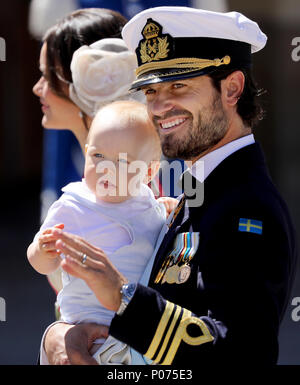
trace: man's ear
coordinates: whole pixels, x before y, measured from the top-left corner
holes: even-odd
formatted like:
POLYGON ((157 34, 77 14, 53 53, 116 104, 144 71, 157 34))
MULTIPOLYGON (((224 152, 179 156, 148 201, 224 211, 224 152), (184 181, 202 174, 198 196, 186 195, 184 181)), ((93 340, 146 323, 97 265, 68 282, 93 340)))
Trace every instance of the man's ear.
POLYGON ((144 184, 149 184, 151 180, 155 177, 159 170, 160 166, 160 161, 151 161, 148 167, 148 171, 146 176, 145 177, 143 181, 144 184))
POLYGON ((228 76, 222 83, 221 88, 222 86, 222 94, 224 102, 229 106, 232 106, 236 105, 239 99, 243 92, 245 83, 245 76, 243 72, 241 71, 235 71, 229 75, 228 76))

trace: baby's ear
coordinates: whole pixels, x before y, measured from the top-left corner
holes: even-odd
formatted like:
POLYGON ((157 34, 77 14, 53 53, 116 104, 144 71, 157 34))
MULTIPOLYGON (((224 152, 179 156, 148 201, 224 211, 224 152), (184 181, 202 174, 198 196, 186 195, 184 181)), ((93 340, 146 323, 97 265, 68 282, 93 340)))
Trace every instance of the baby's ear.
POLYGON ((151 161, 148 167, 148 172, 144 179, 144 184, 149 184, 152 179, 154 179, 154 178, 158 172, 160 167, 160 161, 151 161))
POLYGON ((87 152, 88 148, 88 144, 85 144, 85 155, 87 152))

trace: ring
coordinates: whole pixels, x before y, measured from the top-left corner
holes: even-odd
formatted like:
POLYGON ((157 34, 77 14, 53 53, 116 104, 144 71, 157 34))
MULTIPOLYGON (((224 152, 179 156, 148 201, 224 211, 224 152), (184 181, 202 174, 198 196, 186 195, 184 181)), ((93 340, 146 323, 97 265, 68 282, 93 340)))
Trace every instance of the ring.
POLYGON ((87 256, 86 254, 83 254, 81 263, 84 264, 86 262, 87 256))

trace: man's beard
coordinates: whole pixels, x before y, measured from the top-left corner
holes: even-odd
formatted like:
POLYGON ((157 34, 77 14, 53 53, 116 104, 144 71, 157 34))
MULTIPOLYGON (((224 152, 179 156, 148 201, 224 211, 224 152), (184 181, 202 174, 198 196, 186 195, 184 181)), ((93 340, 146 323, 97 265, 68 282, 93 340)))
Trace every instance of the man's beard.
MULTIPOLYGON (((188 111, 184 110, 178 111, 173 111, 168 117, 179 115, 183 115, 191 119, 190 126, 185 135, 176 137, 176 133, 171 133, 167 135, 160 135, 162 151, 165 156, 169 158, 175 158, 185 160, 191 160, 215 145, 225 136, 228 125, 228 119, 222 105, 221 99, 219 95, 216 95, 210 107, 203 109, 198 113, 198 121, 193 125, 193 115, 188 111)), ((157 125, 154 116, 154 123, 157 125)))

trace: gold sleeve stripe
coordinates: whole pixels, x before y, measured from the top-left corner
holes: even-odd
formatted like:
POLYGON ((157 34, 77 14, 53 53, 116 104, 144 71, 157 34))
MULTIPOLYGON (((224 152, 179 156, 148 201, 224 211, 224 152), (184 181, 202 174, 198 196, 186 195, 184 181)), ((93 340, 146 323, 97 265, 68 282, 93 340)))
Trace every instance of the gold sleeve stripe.
POLYGON ((152 359, 154 356, 162 338, 164 334, 165 330, 170 318, 173 311, 175 305, 172 303, 168 301, 166 301, 166 306, 163 314, 157 328, 153 339, 145 355, 147 358, 152 359))
POLYGON ((155 359, 155 362, 160 362, 161 359, 165 351, 167 345, 169 341, 171 335, 174 329, 175 325, 177 321, 181 311, 181 307, 179 306, 177 306, 174 316, 167 333, 164 339, 164 341, 158 355, 155 359))
POLYGON ((186 318, 184 313, 182 319, 175 335, 172 342, 164 361, 163 360, 162 365, 170 365, 174 358, 180 344, 182 340, 188 344, 194 346, 203 344, 214 340, 214 337, 210 334, 209 330, 204 322, 200 319, 196 317, 191 317, 189 311, 185 314, 188 315, 186 318), (189 324, 194 324, 198 325, 201 330, 202 335, 197 337, 191 337, 187 332, 187 328, 189 324))
POLYGON ((166 300, 166 306, 153 338, 151 343, 145 355, 145 356, 151 360, 154 358, 155 363, 159 363, 165 353, 165 357, 161 365, 169 365, 172 363, 181 342, 182 341, 189 345, 197 346, 214 340, 214 339, 205 323, 200 319, 191 315, 192 313, 188 310, 172 303, 166 300), (187 331, 187 327, 192 324, 198 325, 202 335, 195 337, 190 336, 187 331), (174 329, 177 322, 180 322, 176 329, 174 329), (171 336, 174 332, 174 337, 170 340, 171 336), (168 349, 165 348, 169 345, 168 349))

